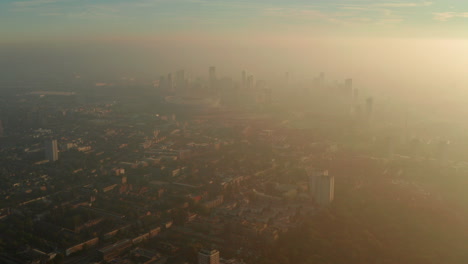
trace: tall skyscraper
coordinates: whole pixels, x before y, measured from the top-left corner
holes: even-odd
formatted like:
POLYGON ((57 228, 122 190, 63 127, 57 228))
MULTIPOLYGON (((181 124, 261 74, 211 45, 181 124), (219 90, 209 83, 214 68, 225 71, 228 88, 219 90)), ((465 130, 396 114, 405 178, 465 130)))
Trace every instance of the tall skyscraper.
POLYGON ((210 89, 215 89, 216 87, 217 78, 216 75, 216 67, 212 66, 209 69, 209 81, 210 89))
POLYGON ((334 197, 334 177, 328 175, 328 171, 322 171, 314 169, 307 170, 309 178, 309 192, 311 197, 313 197, 316 203, 321 206, 327 206, 333 201, 334 197))
POLYGON ((311 196, 315 197, 317 182, 318 177, 319 177, 323 175, 328 175, 328 171, 324 171, 313 168, 309 168, 306 170, 309 178, 309 192, 311 196))
POLYGON ((319 177, 318 176, 317 183, 315 194, 315 202, 321 206, 326 206, 330 204, 334 199, 334 177, 332 176, 327 175, 323 175, 319 177))
POLYGON ((201 250, 198 254, 198 263, 201 264, 218 264, 220 263, 220 259, 219 252, 218 250, 201 250))
POLYGON ((46 157, 49 161, 53 162, 58 160, 58 147, 57 140, 47 140, 45 143, 45 151, 46 157))

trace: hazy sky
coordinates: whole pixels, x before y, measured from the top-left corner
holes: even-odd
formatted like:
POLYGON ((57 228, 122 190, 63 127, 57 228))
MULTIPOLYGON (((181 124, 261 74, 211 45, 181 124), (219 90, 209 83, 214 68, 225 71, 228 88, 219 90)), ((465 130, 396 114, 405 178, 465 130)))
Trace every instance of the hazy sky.
POLYGON ((294 78, 310 79, 321 71, 325 71, 331 81, 353 77, 357 86, 388 91, 404 91, 405 96, 442 90, 467 96, 468 78, 465 71, 468 58, 468 1, 456 0, 423 1, 371 0, 148 0, 0 0, 0 66, 3 70, 3 75, 15 78, 28 72, 43 76, 72 72, 114 75, 142 75, 156 79, 162 74, 184 68, 192 75, 207 75, 208 66, 217 65, 219 76, 228 75, 239 78, 241 70, 245 69, 260 78, 273 79, 289 70, 294 78))
POLYGON ((319 35, 350 35, 406 37, 466 37, 465 28, 468 21, 468 2, 459 0, 419 1, 375 0, 235 0, 18 0, 1 0, 0 5, 0 33, 3 41, 38 40, 45 38, 71 38, 140 37, 161 37, 168 34, 201 33, 226 35, 252 33, 269 33, 292 32, 319 35))

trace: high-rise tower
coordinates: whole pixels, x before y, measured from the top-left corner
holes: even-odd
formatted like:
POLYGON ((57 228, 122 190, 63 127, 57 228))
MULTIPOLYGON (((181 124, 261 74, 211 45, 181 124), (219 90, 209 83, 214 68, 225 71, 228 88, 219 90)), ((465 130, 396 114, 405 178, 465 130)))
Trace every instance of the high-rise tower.
POLYGON ((49 161, 53 162, 58 160, 58 147, 57 140, 47 140, 45 143, 45 151, 46 157, 49 161))
POLYGON ((317 182, 315 194, 315 202, 321 206, 326 206, 330 204, 334 199, 334 177, 332 176, 327 175, 323 175, 318 177, 317 182))
POLYGON ((307 170, 309 178, 309 192, 311 197, 313 197, 316 203, 321 206, 326 206, 330 204, 334 199, 334 177, 329 175, 328 176, 328 171, 322 171, 314 169, 307 170))
POLYGON ((173 82, 173 77, 172 73, 169 73, 167 76, 167 88, 171 90, 172 90, 174 85, 173 82))

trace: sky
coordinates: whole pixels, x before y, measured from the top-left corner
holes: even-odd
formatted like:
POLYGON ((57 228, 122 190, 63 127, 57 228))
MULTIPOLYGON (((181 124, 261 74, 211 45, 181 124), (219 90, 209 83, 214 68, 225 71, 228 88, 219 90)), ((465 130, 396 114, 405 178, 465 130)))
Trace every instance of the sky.
POLYGON ((468 59, 468 1, 456 0, 412 1, 388 0, 190 0, 0 0, 0 65, 3 76, 26 78, 28 72, 37 76, 51 76, 58 73, 72 73, 101 75, 139 75, 155 79, 161 75, 183 69, 193 76, 206 76, 208 66, 218 66, 218 76, 240 76, 241 70, 246 70, 260 79, 270 79, 288 72, 295 78, 310 79, 320 72, 326 72, 331 81, 353 77, 357 86, 388 91, 399 91, 405 96, 412 93, 416 96, 434 91, 450 91, 454 94, 463 94, 468 100, 468 77, 465 73, 468 59))
POLYGON ((319 36, 358 36, 463 38, 468 37, 464 29, 468 21, 468 2, 459 0, 427 1, 372 0, 220 0, 33 0, 1 0, 0 5, 0 32, 3 42, 37 41, 47 39, 78 39, 167 37, 176 35, 195 34, 213 36, 256 34, 277 34, 281 32, 319 36))

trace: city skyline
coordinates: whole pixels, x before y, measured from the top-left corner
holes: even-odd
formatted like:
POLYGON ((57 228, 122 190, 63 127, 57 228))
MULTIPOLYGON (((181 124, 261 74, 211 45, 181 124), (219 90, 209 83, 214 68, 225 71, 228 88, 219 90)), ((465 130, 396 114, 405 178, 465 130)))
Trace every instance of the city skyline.
POLYGON ((465 188, 468 184, 468 107, 468 76, 465 69, 468 58, 468 3, 454 0, 250 0, 2 0, 0 8, 0 263, 83 264, 95 263, 222 264, 293 264, 340 263, 465 264, 468 259, 468 199, 465 188))

